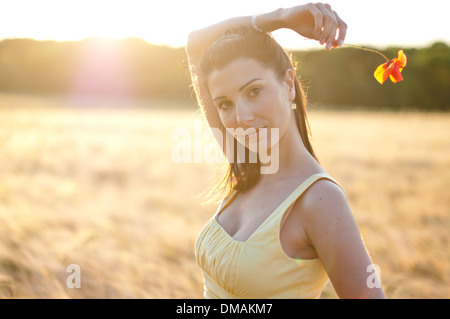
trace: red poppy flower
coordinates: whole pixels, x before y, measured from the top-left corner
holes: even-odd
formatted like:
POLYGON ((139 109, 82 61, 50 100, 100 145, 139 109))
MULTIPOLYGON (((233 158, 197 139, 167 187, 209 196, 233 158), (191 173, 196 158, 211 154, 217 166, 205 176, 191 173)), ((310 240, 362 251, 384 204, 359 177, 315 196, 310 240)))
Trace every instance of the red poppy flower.
POLYGON ((398 58, 391 59, 391 60, 381 65, 375 70, 374 75, 377 81, 383 84, 387 79, 389 77, 393 83, 396 83, 403 80, 401 72, 406 65, 407 61, 406 55, 404 54, 403 50, 398 50, 398 58))

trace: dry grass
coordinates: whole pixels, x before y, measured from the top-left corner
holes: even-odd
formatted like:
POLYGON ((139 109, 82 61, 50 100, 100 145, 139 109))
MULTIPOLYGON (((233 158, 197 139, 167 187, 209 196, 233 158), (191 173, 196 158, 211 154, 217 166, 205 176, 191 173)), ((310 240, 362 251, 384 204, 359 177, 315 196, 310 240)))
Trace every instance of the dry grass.
MULTIPOLYGON (((77 107, 77 102, 53 98, 0 95, 0 298, 202 298, 202 277, 194 258, 193 245, 199 229, 216 208, 215 204, 202 204, 203 198, 198 196, 217 179, 217 168, 211 164, 176 164, 171 161, 171 150, 175 142, 170 137, 176 127, 192 128, 192 120, 201 118, 192 108, 166 110, 162 107, 150 109, 132 107, 100 108, 77 107), (66 266, 77 263, 81 269, 81 289, 66 287, 66 266)), ((344 187, 366 243, 375 263, 381 266, 381 276, 387 298, 450 298, 449 210, 450 204, 450 114, 420 114, 312 111, 310 116, 314 145, 323 165, 344 187)), ((336 298, 331 284, 324 293, 323 298, 336 298)))

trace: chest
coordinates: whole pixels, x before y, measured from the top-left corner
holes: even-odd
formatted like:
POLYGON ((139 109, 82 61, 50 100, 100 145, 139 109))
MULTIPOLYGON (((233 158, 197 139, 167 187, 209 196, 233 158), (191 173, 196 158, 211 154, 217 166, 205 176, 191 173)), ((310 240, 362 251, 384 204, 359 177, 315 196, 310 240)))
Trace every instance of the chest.
POLYGON ((291 203, 289 200, 286 204, 286 195, 285 190, 279 189, 278 191, 274 189, 248 194, 237 195, 231 198, 228 202, 215 218, 217 222, 226 233, 235 240, 239 242, 245 242, 255 234, 269 218, 275 219, 275 224, 274 226, 278 233, 277 238, 285 254, 292 258, 305 258, 310 259, 317 258, 317 254, 314 248, 309 241, 300 218, 300 207, 301 197, 291 203), (280 206, 284 207, 282 211, 277 211, 280 206), (278 216, 271 216, 276 213, 278 216))
POLYGON ((277 189, 259 189, 255 190, 250 193, 239 194, 235 195, 220 213, 216 217, 217 221, 228 234, 236 240, 241 241, 246 241, 271 215, 283 201, 286 197, 286 191, 281 188, 277 189))

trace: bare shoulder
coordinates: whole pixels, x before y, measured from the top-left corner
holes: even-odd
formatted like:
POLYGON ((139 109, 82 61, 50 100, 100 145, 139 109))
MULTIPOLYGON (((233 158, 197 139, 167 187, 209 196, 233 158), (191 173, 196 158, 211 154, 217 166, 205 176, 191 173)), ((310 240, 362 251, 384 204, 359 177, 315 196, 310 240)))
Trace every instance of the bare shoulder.
POLYGON ((305 192, 302 196, 301 204, 302 210, 307 214, 313 214, 317 212, 324 213, 344 209, 348 209, 348 201, 346 196, 342 188, 338 185, 332 181, 327 179, 320 179, 310 186, 305 192))
POLYGON ((315 230, 320 232, 333 225, 340 224, 345 224, 347 225, 355 223, 347 198, 343 189, 334 182, 327 179, 320 179, 308 188, 304 193, 294 209, 295 209, 306 232, 315 230))

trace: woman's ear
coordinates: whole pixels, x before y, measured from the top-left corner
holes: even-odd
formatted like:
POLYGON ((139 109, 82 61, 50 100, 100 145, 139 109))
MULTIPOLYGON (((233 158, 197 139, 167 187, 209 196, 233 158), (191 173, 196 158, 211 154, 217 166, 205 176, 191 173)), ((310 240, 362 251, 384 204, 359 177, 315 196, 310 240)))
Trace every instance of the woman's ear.
POLYGON ((289 98, 292 102, 295 98, 295 78, 296 76, 294 70, 290 69, 287 69, 285 75, 284 82, 287 87, 289 91, 289 98))

